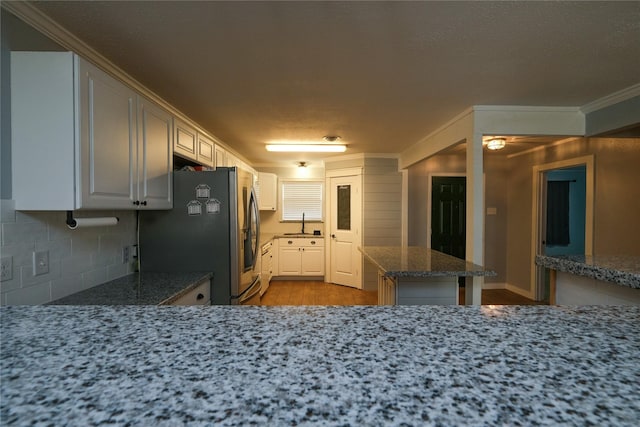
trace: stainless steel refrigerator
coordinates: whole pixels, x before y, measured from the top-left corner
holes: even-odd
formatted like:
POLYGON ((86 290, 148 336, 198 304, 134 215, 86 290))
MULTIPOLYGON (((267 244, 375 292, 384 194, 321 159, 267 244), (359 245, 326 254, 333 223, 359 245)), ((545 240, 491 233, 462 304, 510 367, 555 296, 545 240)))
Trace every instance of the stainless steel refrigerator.
POLYGON ((174 206, 172 210, 158 211, 141 211, 139 229, 140 269, 143 274, 147 271, 184 272, 201 271, 214 273, 212 284, 212 304, 253 304, 259 302, 260 273, 256 267, 256 262, 259 255, 259 213, 253 185, 253 175, 247 171, 232 167, 200 172, 184 171, 174 171, 173 176, 174 206))

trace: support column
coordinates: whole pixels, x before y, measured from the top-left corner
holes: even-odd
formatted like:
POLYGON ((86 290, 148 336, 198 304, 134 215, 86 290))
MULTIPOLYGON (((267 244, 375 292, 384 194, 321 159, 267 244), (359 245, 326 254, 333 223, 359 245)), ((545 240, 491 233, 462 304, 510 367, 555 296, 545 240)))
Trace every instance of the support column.
MULTIPOLYGON (((466 260, 479 265, 484 265, 484 187, 482 134, 475 131, 475 125, 472 137, 467 139, 466 150, 466 173, 467 177, 466 198, 466 260)), ((470 305, 480 305, 482 286, 485 279, 481 276, 475 276, 466 279, 465 304, 470 305)))

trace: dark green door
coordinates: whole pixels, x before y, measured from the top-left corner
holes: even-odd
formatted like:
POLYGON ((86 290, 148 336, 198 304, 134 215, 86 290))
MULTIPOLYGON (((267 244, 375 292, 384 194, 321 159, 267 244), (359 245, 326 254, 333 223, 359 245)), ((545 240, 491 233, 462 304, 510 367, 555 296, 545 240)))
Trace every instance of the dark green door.
POLYGON ((466 196, 466 177, 432 177, 432 202, 431 217, 432 223, 431 248, 438 251, 460 258, 465 260, 466 230, 466 212, 465 208, 466 196))

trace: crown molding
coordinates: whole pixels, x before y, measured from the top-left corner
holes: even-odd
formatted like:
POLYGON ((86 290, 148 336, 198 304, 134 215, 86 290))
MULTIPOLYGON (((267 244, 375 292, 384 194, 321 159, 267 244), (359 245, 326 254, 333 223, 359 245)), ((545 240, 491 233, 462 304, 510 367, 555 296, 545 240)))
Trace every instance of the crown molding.
POLYGON ((53 20, 31 3, 24 1, 0 1, 1 7, 58 44, 62 47, 77 54, 84 59, 92 63, 134 89, 145 97, 160 105, 176 117, 188 123, 213 140, 218 145, 243 161, 250 164, 244 156, 238 153, 210 132, 202 131, 203 127, 197 123, 139 82, 100 53, 53 20))
POLYGON ((635 97, 640 96, 640 83, 610 94, 586 104, 580 107, 580 111, 585 114, 587 114, 619 103, 635 97))

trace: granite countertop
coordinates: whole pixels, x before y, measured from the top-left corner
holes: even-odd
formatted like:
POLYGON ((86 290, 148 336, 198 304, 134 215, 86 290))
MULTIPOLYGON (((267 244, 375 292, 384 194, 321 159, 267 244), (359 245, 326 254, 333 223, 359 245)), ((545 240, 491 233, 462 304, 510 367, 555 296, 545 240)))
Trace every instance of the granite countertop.
POLYGON ((202 281, 212 277, 212 273, 179 273, 146 272, 131 274, 50 302, 51 305, 150 305, 169 304, 194 288, 202 281))
POLYGON ((559 425, 635 426, 640 418, 640 366, 637 359, 640 346, 640 307, 470 306, 251 307, 247 306, 170 307, 130 306, 27 306, 0 308, 2 325, 0 371, 0 425, 157 425, 161 426, 256 425, 383 425, 480 426, 559 425))
POLYGON ((455 276, 496 276, 495 272, 475 264, 437 251, 422 247, 404 246, 392 246, 388 247, 376 246, 358 247, 365 257, 384 272, 385 276, 394 277, 432 277, 455 276))
POLYGON ((595 255, 591 256, 579 255, 569 255, 551 256, 537 255, 535 260, 536 264, 559 271, 587 277, 614 283, 636 289, 640 289, 640 257, 636 256, 612 255, 595 255))

